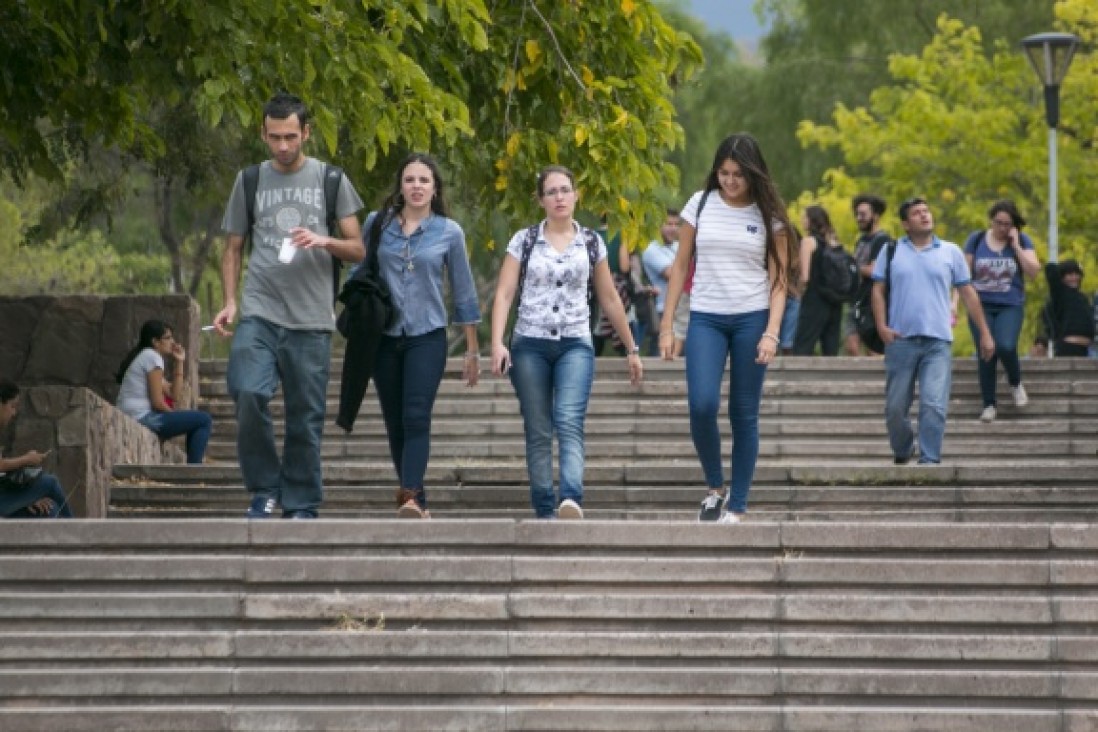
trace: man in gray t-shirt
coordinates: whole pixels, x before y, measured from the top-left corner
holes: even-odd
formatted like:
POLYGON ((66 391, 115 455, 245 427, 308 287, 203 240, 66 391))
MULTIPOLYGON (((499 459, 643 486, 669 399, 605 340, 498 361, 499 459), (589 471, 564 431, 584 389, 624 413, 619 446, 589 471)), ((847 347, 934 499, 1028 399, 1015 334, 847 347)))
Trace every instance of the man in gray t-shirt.
POLYGON ((345 175, 340 182, 335 210, 340 231, 328 232, 324 186, 325 165, 304 155, 301 147, 309 138, 308 110, 299 98, 280 92, 264 106, 262 136, 273 157, 260 165, 254 205, 254 224, 249 232, 242 172, 237 175, 222 225, 228 236, 221 263, 225 305, 213 320, 217 332, 226 337, 237 315, 236 292, 242 266, 244 243, 250 233, 252 242, 238 325, 233 336, 227 379, 229 391, 236 403, 238 457, 245 484, 253 496, 247 514, 251 518, 268 518, 280 502, 285 517, 315 518, 322 499, 320 452, 329 371, 331 334, 334 329, 332 258, 359 263, 365 255, 357 213, 364 204, 345 175), (284 393, 286 433, 281 461, 276 448, 268 403, 280 385, 284 393))

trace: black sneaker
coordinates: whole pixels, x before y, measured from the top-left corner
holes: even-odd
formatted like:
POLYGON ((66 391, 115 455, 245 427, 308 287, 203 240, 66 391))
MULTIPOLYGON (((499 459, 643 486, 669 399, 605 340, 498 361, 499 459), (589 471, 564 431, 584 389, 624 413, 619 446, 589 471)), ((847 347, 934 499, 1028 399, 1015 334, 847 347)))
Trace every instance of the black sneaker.
POLYGON ((317 511, 310 509, 300 509, 302 510, 287 511, 283 513, 283 519, 315 519, 319 517, 317 511))
POLYGON ((271 518, 276 506, 276 500, 272 497, 265 495, 259 494, 254 496, 246 513, 246 517, 252 519, 264 519, 271 518))
POLYGON ((699 522, 715 522, 719 520, 721 515, 722 510, 723 496, 715 493, 709 493, 701 503, 701 507, 698 518, 699 522))

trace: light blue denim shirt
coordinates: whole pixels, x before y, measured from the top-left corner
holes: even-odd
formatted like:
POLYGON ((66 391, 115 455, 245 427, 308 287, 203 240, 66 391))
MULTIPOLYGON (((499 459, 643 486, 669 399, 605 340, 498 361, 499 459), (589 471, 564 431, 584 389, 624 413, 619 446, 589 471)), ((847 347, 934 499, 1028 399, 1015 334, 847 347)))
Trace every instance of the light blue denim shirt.
MULTIPOLYGON (((385 333, 391 336, 416 336, 447 326, 448 318, 443 291, 443 270, 446 269, 454 312, 454 324, 479 324, 481 317, 476 290, 466 250, 463 230, 454 220, 431 214, 410 236, 404 234, 398 218, 394 217, 382 231, 379 253, 380 273, 390 288, 396 313, 394 326, 385 333)), ((362 233, 364 244, 368 247, 369 231, 376 211, 367 216, 362 233)))

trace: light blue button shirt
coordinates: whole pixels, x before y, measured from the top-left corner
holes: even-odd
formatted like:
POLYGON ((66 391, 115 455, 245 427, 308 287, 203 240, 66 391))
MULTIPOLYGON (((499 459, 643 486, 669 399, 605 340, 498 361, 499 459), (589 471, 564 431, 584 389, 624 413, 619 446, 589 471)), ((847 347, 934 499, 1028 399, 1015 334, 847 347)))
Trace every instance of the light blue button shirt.
MULTIPOLYGON (((971 278, 963 254, 958 246, 934 236, 931 245, 921 250, 915 248, 909 237, 905 236, 897 241, 895 254, 891 263, 888 326, 904 337, 924 336, 952 342, 953 336, 951 321, 951 288, 970 284, 971 278)), ((888 257, 882 255, 877 258, 872 278, 876 282, 883 282, 888 257)))
MULTIPOLYGON (((454 312, 453 323, 462 325, 480 323, 481 317, 477 294, 466 250, 463 230, 454 220, 432 214, 410 235, 404 234, 398 217, 394 217, 382 231, 379 252, 380 273, 390 288, 396 315, 394 324, 385 334, 392 336, 418 336, 448 325, 448 316, 443 293, 443 273, 447 274, 454 312)), ((365 246, 369 247, 368 236, 376 211, 367 217, 362 234, 365 246)), ((365 260, 351 272, 365 265, 365 260)))

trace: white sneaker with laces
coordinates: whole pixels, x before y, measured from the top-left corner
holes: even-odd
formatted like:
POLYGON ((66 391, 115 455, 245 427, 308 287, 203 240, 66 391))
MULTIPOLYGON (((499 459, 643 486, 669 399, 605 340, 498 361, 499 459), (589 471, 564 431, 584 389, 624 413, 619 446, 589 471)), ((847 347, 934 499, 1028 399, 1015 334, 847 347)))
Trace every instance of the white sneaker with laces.
POLYGON ((993 404, 984 408, 979 418, 981 422, 989 423, 995 420, 997 416, 997 409, 993 404))
POLYGON ((1023 407, 1027 405, 1029 400, 1024 385, 1020 383, 1017 387, 1012 387, 1012 393, 1015 407, 1023 407))
POLYGON ((565 499, 560 504, 558 510, 558 517, 561 519, 583 519, 583 510, 573 499, 565 499))
POLYGON ((740 515, 732 512, 724 512, 718 520, 718 524, 737 524, 742 522, 740 515))

